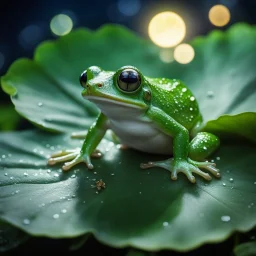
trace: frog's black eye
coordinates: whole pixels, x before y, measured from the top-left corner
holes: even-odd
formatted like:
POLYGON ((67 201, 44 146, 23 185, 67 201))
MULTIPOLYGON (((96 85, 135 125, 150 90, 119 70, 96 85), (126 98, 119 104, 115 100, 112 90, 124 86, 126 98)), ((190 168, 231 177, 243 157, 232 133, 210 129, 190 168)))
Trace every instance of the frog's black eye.
POLYGON ((87 78, 87 71, 85 70, 80 76, 80 83, 82 87, 85 87, 86 86, 87 78))
POLYGON ((122 91, 127 92, 133 92, 137 90, 140 86, 141 82, 141 80, 140 76, 138 72, 132 69, 124 69, 120 74, 118 78, 118 86, 122 91))

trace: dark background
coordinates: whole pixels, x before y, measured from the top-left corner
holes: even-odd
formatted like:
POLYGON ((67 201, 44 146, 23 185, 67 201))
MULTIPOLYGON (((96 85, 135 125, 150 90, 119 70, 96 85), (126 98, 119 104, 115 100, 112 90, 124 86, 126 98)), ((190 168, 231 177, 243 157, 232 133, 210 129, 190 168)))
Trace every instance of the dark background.
MULTIPOLYGON (((118 2, 120 5, 120 0, 64 0, 60 1, 56 0, 52 0, 36 1, 37 0, 18 1, 10 0, 6 1, 2 0, 0 10, 0 76, 6 72, 10 64, 16 59, 20 57, 32 57, 35 48, 41 41, 56 38, 51 32, 49 25, 53 16, 62 13, 67 14, 73 19, 74 25, 73 29, 80 27, 87 27, 91 29, 96 29, 106 23, 117 23, 128 27, 136 32, 143 37, 148 38, 147 29, 150 19, 159 12, 164 11, 173 11, 179 14, 184 20, 187 27, 185 42, 196 36, 205 34, 215 28, 210 22, 208 18, 209 9, 216 4, 223 4, 227 6, 231 13, 231 20, 228 25, 219 29, 226 29, 232 24, 238 22, 245 22, 252 24, 256 24, 256 0, 136 0, 140 2, 140 9, 135 15, 127 16, 121 13, 118 8, 118 2)), ((132 4, 134 0, 127 0, 126 3, 132 4)))

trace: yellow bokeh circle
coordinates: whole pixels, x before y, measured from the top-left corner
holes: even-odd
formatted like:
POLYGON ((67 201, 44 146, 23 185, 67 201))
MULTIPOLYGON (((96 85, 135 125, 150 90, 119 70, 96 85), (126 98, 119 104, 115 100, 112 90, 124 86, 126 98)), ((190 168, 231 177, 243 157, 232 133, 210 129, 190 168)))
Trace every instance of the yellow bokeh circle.
POLYGON ((174 51, 174 59, 178 62, 182 64, 187 64, 191 62, 194 58, 195 54, 195 52, 192 46, 188 44, 181 44, 177 46, 174 51))
POLYGON ((151 20, 148 27, 148 33, 151 40, 157 45, 161 47, 166 47, 164 48, 172 47, 178 44, 184 39, 186 32, 186 27, 184 22, 182 18, 177 14, 173 12, 163 12, 154 16, 151 20))
POLYGON ((212 7, 209 12, 209 19, 212 24, 219 27, 225 26, 230 21, 230 17, 231 17, 229 9, 226 6, 222 5, 216 5, 212 7))

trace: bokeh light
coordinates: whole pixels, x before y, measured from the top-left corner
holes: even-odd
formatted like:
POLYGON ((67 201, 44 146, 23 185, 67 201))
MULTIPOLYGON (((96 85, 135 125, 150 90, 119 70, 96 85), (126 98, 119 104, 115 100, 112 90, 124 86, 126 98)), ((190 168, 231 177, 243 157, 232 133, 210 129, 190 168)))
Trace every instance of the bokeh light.
POLYGON ((163 12, 158 14, 153 17, 149 24, 148 31, 150 39, 157 45, 161 47, 172 47, 178 44, 184 39, 186 32, 186 27, 184 22, 182 18, 177 14, 173 12, 163 12))
POLYGON ((19 37, 18 39, 20 44, 23 48, 28 50, 31 49, 32 49, 43 40, 43 30, 40 26, 35 24, 32 24, 26 27, 20 32, 19 37))
POLYGON ((174 51, 174 59, 178 62, 182 64, 187 64, 191 62, 194 58, 195 54, 195 52, 192 46, 188 44, 181 44, 177 46, 174 51))
POLYGON ((117 4, 118 6, 118 10, 123 14, 127 16, 132 16, 138 13, 139 9, 140 11, 141 4, 140 0, 128 0, 130 1, 124 0, 119 0, 117 4))
POLYGON ((170 63, 174 61, 173 50, 171 49, 161 49, 160 54, 159 52, 159 56, 162 62, 166 63, 170 63))
POLYGON ((226 6, 222 5, 216 5, 212 7, 209 12, 209 19, 212 24, 219 27, 225 26, 230 20, 230 12, 228 8, 226 6))
POLYGON ((55 34, 59 36, 62 36, 67 34, 72 30, 73 26, 73 22, 71 18, 67 15, 63 14, 59 14, 55 16, 54 16, 51 21, 50 24, 51 31, 55 34))

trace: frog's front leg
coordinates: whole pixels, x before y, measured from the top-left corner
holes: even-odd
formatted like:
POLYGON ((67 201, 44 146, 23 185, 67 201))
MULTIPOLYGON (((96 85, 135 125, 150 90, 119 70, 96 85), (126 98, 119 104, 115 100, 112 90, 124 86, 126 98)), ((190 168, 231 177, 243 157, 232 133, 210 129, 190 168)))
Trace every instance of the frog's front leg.
POLYGON ((194 161, 197 160, 202 160, 211 153, 219 146, 219 142, 218 138, 214 135, 206 133, 199 133, 189 144, 189 133, 187 129, 177 122, 171 117, 161 110, 153 108, 146 113, 150 118, 155 121, 161 130, 165 133, 173 137, 173 158, 168 159, 163 161, 154 162, 150 162, 146 164, 141 164, 141 168, 160 167, 166 169, 171 172, 171 178, 176 181, 177 177, 177 174, 181 172, 185 174, 189 180, 194 184, 196 180, 193 173, 198 175, 202 177, 207 180, 211 180, 211 176, 207 173, 199 169, 205 169, 217 177, 220 177, 219 171, 215 167, 214 163, 194 161))
POLYGON ((90 170, 94 167, 91 162, 91 157, 100 157, 100 153, 96 149, 96 148, 105 134, 108 127, 108 122, 107 117, 103 114, 101 112, 96 120, 89 129, 84 142, 81 149, 77 148, 78 149, 65 150, 52 154, 48 161, 48 165, 53 165, 60 162, 64 162, 62 169, 66 171, 77 164, 84 162, 90 170))

